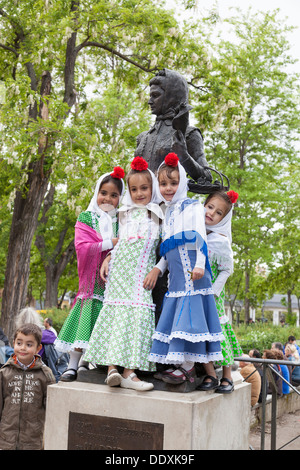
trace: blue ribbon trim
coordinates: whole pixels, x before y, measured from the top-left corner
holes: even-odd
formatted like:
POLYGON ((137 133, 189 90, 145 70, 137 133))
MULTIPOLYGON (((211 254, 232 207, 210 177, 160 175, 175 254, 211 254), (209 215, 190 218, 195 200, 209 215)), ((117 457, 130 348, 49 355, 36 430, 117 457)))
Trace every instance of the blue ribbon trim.
POLYGON ((177 326, 180 320, 184 305, 185 301, 188 296, 189 300, 189 316, 191 328, 193 328, 192 321, 191 312, 190 297, 191 291, 188 291, 186 295, 183 300, 182 306, 179 314, 178 319, 176 323, 176 327, 177 326))

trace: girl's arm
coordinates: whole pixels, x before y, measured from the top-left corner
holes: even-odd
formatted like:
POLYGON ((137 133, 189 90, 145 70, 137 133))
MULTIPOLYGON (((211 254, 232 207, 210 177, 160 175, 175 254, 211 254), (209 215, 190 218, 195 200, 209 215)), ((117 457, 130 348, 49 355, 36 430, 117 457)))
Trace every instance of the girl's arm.
POLYGON ((163 256, 156 265, 155 268, 157 268, 160 272, 159 276, 162 276, 165 272, 167 268, 168 264, 166 259, 163 256))
POLYGON ((145 278, 144 281, 143 285, 144 289, 151 290, 154 288, 158 277, 163 275, 167 268, 168 263, 167 262, 163 256, 158 263, 156 265, 145 278))
POLYGON ((157 279, 160 273, 160 270, 156 267, 154 267, 146 276, 144 280, 143 285, 144 289, 151 290, 154 288, 157 281, 157 279))
POLYGON ((104 240, 98 244, 101 246, 102 251, 107 251, 112 249, 114 245, 112 240, 106 239, 108 240, 104 240))
POLYGON ((108 254, 104 260, 101 266, 100 271, 100 275, 101 279, 105 282, 107 282, 108 271, 109 267, 109 263, 111 258, 111 254, 108 254))
POLYGON ((192 276, 191 277, 193 281, 201 279, 204 275, 205 271, 205 263, 206 259, 204 254, 199 250, 197 250, 197 255, 196 262, 194 268, 192 272, 192 276))
POLYGON ((218 264, 218 271, 219 273, 212 286, 214 295, 219 296, 223 289, 225 285, 227 280, 230 276, 232 272, 232 270, 231 263, 227 264, 226 262, 222 262, 222 264, 218 264))

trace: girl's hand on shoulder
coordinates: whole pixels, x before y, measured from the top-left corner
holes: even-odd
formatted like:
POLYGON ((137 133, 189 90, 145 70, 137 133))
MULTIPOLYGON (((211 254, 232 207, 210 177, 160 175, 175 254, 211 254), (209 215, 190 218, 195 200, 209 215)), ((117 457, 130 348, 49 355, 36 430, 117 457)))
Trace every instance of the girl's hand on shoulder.
POLYGON ((144 280, 143 287, 147 290, 151 290, 154 288, 157 281, 158 276, 160 272, 161 271, 157 268, 153 268, 146 276, 144 280))
POLYGON ((191 277, 193 281, 195 281, 201 279, 204 275, 205 271, 204 269, 195 267, 192 272, 192 276, 191 277))
POLYGON ((109 262, 111 258, 111 255, 108 255, 104 260, 101 266, 100 271, 100 275, 101 279, 105 282, 107 282, 107 278, 109 265, 109 262))

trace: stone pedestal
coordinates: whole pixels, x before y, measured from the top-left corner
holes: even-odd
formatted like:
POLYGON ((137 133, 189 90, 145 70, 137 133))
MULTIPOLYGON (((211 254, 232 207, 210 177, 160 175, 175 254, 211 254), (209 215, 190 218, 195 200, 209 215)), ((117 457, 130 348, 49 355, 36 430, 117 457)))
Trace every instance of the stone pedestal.
POLYGON ((141 392, 119 388, 111 388, 103 384, 76 381, 71 383, 59 383, 48 387, 47 409, 45 427, 45 450, 71 450, 75 449, 114 450, 224 450, 248 450, 251 409, 250 402, 251 384, 242 383, 240 373, 234 372, 235 391, 227 396, 211 392, 190 391, 190 393, 170 392, 155 389, 147 392, 141 392))

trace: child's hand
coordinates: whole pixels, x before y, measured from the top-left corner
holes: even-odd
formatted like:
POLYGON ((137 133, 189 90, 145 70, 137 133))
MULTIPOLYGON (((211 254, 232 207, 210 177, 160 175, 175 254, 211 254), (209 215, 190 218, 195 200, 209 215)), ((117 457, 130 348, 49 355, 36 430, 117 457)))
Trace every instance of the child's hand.
POLYGON ((118 238, 112 238, 113 247, 117 245, 116 244, 118 243, 118 238))
POLYGON ((144 281, 143 285, 144 289, 151 290, 153 289, 155 285, 160 272, 161 271, 157 268, 153 268, 147 275, 144 280, 144 281))
POLYGON ((107 282, 107 278, 109 265, 109 262, 111 258, 111 255, 108 255, 104 260, 100 269, 100 275, 101 279, 105 282, 107 282))
POLYGON ((191 279, 194 281, 201 279, 204 275, 205 272, 204 269, 195 267, 192 272, 191 279))

